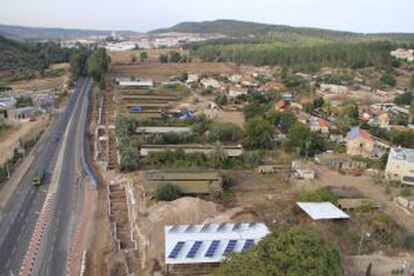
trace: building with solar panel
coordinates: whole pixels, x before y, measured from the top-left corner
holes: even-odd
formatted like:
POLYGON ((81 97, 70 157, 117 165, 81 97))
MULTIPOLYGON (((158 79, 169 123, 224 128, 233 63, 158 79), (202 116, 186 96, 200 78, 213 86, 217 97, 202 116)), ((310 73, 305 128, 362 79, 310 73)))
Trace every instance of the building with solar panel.
POLYGON ((188 225, 173 225, 165 226, 165 259, 166 269, 169 274, 190 275, 201 275, 211 273, 214 268, 218 267, 221 262, 228 253, 237 252, 245 252, 252 246, 257 243, 265 236, 270 233, 266 225, 262 223, 251 222, 249 223, 232 223, 210 224, 188 225))

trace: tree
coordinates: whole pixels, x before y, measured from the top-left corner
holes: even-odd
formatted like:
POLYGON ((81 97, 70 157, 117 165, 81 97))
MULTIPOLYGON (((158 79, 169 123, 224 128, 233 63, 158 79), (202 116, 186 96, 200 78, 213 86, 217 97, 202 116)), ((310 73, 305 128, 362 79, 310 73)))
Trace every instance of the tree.
POLYGON ((326 144, 325 139, 321 138, 316 134, 311 131, 309 127, 299 122, 297 122, 290 128, 287 137, 288 139, 285 145, 288 151, 289 151, 303 157, 313 156, 315 153, 324 151, 326 148, 326 144))
POLYGON ((297 120, 295 114, 289 111, 282 111, 284 112, 276 111, 271 111, 267 118, 269 122, 282 131, 286 133, 296 122, 297 120))
POLYGON ((168 63, 168 55, 161 54, 160 53, 159 58, 160 63, 168 63))
POLYGON ((351 102, 345 105, 345 115, 347 115, 350 119, 354 119, 354 120, 358 121, 359 117, 359 113, 358 104, 355 102, 351 102))
POLYGON ((395 97, 394 102, 395 104, 400 105, 410 105, 414 100, 413 92, 408 91, 404 93, 395 97))
POLYGON ((155 198, 159 201, 172 201, 179 198, 181 195, 181 191, 179 187, 170 183, 165 183, 167 184, 163 184, 157 187, 155 194, 155 198))
POLYGON ((15 107, 18 108, 30 106, 33 106, 33 99, 31 97, 25 96, 21 96, 16 99, 15 107))
POLYGON ((312 103, 304 103, 302 106, 303 110, 307 113, 311 114, 313 112, 314 106, 312 103))
POLYGON ((323 97, 319 97, 313 100, 313 106, 315 109, 320 108, 324 105, 325 101, 323 97))
POLYGON ((148 59, 148 55, 147 52, 144 51, 140 53, 140 61, 143 62, 147 59, 148 59))
POLYGON ((410 91, 414 93, 414 73, 412 73, 410 78, 409 89, 410 91))
POLYGON ((213 150, 210 156, 210 163, 212 167, 217 168, 221 165, 224 160, 226 160, 227 156, 222 144, 218 141, 214 144, 214 146, 213 150))
POLYGON ((248 149, 267 149, 271 147, 271 143, 273 139, 274 133, 274 127, 267 121, 260 117, 255 117, 255 118, 248 120, 245 127, 245 132, 243 142, 244 146, 248 149))
POLYGON ((393 75, 389 73, 386 73, 381 76, 380 81, 383 84, 385 84, 393 87, 394 85, 395 87, 396 81, 393 75))
POLYGON ((320 233, 309 230, 299 227, 292 228, 278 228, 265 237, 255 246, 250 249, 245 253, 231 253, 223 262, 215 274, 219 276, 224 275, 256 275, 260 276, 269 275, 307 275, 330 276, 343 275, 340 258, 340 252, 338 248, 325 242, 320 233))

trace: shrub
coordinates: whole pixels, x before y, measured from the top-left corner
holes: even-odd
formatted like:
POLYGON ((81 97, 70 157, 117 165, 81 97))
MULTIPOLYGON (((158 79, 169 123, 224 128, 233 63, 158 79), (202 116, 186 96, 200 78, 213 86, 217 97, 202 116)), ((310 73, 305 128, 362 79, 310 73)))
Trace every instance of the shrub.
POLYGON ((319 202, 323 202, 327 201, 336 204, 338 200, 338 197, 334 194, 327 188, 323 188, 315 191, 303 191, 298 194, 298 200, 301 201, 319 202))
POLYGON ((176 186, 170 183, 160 185, 156 190, 155 197, 158 201, 172 201, 179 198, 181 195, 181 190, 176 186))
POLYGON ((409 233, 407 234, 406 235, 404 241, 404 248, 408 249, 409 250, 414 250, 414 235, 413 233, 409 233))

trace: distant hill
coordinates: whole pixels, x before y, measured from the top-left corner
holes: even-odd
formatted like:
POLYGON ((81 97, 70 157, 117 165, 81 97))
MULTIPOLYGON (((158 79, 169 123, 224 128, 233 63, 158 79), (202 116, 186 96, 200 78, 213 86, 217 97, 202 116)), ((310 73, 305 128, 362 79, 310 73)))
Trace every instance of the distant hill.
POLYGON ((228 20, 222 19, 222 20, 195 22, 183 22, 169 28, 157 29, 150 32, 151 33, 179 32, 194 33, 218 33, 230 36, 262 35, 274 32, 286 32, 302 34, 309 34, 321 36, 350 35, 357 35, 354 33, 328 30, 324 29, 295 27, 284 25, 275 25, 252 22, 233 20, 228 20))
POLYGON ((366 34, 317 28, 295 27, 284 25, 276 25, 242 21, 232 20, 214 20, 216 21, 192 22, 183 22, 169 28, 159 29, 154 30, 148 33, 154 34, 172 32, 197 33, 217 33, 233 37, 247 37, 265 39, 269 40, 273 39, 278 41, 295 43, 312 40, 312 42, 323 42, 336 41, 351 42, 396 40, 405 43, 414 43, 414 33, 395 33, 373 34, 366 34))
MULTIPOLYGON (((98 30, 76 29, 55 28, 35 27, 28 27, 8 25, 0 24, 0 35, 10 38, 19 39, 59 39, 76 37, 95 36, 106 36, 110 35, 112 31, 106 30, 98 30)), ((122 36, 133 36, 138 34, 137 32, 129 31, 116 31, 116 33, 122 36)))
POLYGON ((30 50, 27 45, 13 40, 8 39, 0 35, 0 70, 16 69, 16 68, 24 66, 31 67, 38 67, 39 60, 30 50))

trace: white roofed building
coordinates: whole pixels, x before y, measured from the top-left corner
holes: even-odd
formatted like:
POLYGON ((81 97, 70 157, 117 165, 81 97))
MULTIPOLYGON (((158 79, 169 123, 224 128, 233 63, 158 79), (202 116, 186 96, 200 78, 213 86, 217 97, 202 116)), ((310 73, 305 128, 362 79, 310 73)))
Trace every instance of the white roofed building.
POLYGON ((398 148, 391 148, 389 154, 387 163, 385 171, 385 176, 388 180, 399 181, 404 184, 410 185, 414 185, 414 149, 398 148))
POLYGON ((234 252, 244 252, 257 243, 270 232, 264 223, 249 222, 251 223, 232 223, 210 224, 186 225, 169 225, 164 227, 165 237, 165 263, 167 266, 167 271, 170 273, 176 270, 185 269, 192 265, 196 265, 194 268, 198 270, 202 264, 206 264, 205 269, 215 267, 224 259, 226 254, 234 252))
POLYGON ((330 202, 297 202, 298 207, 304 211, 307 214, 314 220, 322 220, 343 219, 347 219, 351 218, 347 214, 337 207, 330 202))

